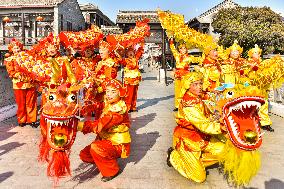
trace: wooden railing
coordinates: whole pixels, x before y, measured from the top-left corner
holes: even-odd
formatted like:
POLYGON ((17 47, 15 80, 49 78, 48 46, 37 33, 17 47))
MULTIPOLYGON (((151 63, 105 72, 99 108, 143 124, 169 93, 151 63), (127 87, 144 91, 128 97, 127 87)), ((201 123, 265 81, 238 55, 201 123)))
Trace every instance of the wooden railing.
MULTIPOLYGON (((0 37, 0 45, 5 45, 5 46, 9 44, 12 40, 13 38, 19 40, 21 42, 23 42, 23 38, 21 37, 0 37)), ((24 42, 25 40, 24 46, 31 46, 35 44, 41 39, 40 37, 36 38, 30 37, 25 37, 25 38, 24 42)))

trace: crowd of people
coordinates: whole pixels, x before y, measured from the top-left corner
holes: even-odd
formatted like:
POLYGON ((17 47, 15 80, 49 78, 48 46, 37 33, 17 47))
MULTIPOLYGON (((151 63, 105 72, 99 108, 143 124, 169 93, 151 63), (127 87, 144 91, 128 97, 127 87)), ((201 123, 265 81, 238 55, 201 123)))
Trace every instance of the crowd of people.
MULTIPOLYGON (((136 104, 139 84, 142 78, 139 69, 139 60, 143 54, 143 50, 145 34, 139 30, 133 39, 126 36, 103 36, 97 32, 94 38, 90 37, 84 42, 80 41, 79 45, 74 45, 78 40, 68 41, 68 36, 75 36, 71 33, 67 34, 62 33, 58 37, 50 35, 30 50, 25 50, 20 42, 14 40, 9 46, 9 54, 5 60, 6 68, 13 82, 16 102, 18 106, 17 115, 19 126, 23 127, 29 125, 36 128, 39 124, 37 120, 37 92, 42 92, 40 122, 43 138, 40 149, 41 158, 49 162, 49 176, 62 177, 66 172, 70 172, 69 166, 70 162, 58 160, 64 167, 58 168, 60 163, 54 163, 55 156, 49 161, 49 154, 66 150, 63 146, 71 146, 69 134, 74 141, 74 134, 61 128, 69 124, 69 118, 80 120, 75 125, 77 129, 85 134, 90 133, 95 133, 97 138, 80 152, 80 159, 85 162, 95 164, 103 176, 101 180, 105 182, 111 180, 119 174, 118 158, 125 158, 129 156, 131 139, 128 113, 137 111, 136 104), (120 66, 124 67, 123 82, 116 79, 118 70, 120 66), (79 90, 83 90, 83 104, 79 103, 78 94, 79 90), (64 114, 68 115, 68 120, 63 119, 64 114), (60 51, 64 45, 64 55, 60 51), (85 117, 84 122, 79 117, 85 117), (76 109, 80 105, 79 111, 76 109)), ((174 41, 182 35, 171 35, 169 39, 170 47, 176 63, 174 89, 175 97, 174 104, 177 124, 173 133, 173 146, 168 149, 167 164, 175 169, 183 176, 197 182, 204 182, 206 178, 205 168, 221 161, 229 175, 239 185, 243 185, 249 182, 259 168, 259 157, 257 152, 262 140, 259 127, 273 133, 272 123, 268 113, 268 99, 269 81, 282 82, 283 74, 279 77, 263 77, 262 83, 266 86, 260 86, 259 80, 262 76, 257 74, 267 63, 261 59, 261 50, 257 45, 248 51, 248 59, 241 57, 243 50, 236 41, 227 50, 220 46, 209 43, 203 46, 203 56, 197 57, 188 55, 189 39, 174 41), (234 161, 228 164, 224 163, 230 159, 232 148, 235 157, 241 161, 234 161), (199 62, 194 71, 189 69, 192 62, 199 62), (247 170, 248 166, 243 163, 251 163, 251 170, 247 170), (220 102, 224 102, 221 107, 220 102)), ((175 32, 172 27, 167 27, 164 21, 169 13, 159 13, 162 25, 165 29, 172 28, 172 33, 183 31, 183 24, 175 32)), ((283 69, 283 59, 271 59, 283 69)), ((204 34, 195 33, 208 41, 204 34)), ((200 44, 200 39, 195 39, 193 43, 200 44)), ((56 156, 64 158, 69 156, 61 155, 56 156)))
MULTIPOLYGON (((125 158, 129 156, 131 138, 129 132, 130 124, 128 113, 133 112, 137 112, 136 104, 139 84, 142 78, 139 68, 138 62, 143 52, 143 43, 133 43, 124 48, 119 49, 105 38, 99 36, 97 40, 89 41, 82 44, 75 49, 72 47, 64 48, 64 55, 61 54, 62 39, 51 34, 30 50, 23 49, 23 44, 14 39, 9 45, 9 54, 6 56, 5 63, 8 73, 12 80, 16 102, 18 107, 17 114, 18 121, 20 128, 29 125, 37 129, 39 123, 36 116, 41 113, 40 120, 41 129, 44 134, 45 141, 48 142, 48 127, 44 122, 45 116, 42 116, 42 111, 46 116, 46 106, 50 109, 59 108, 52 113, 61 111, 68 112, 64 108, 63 102, 56 102, 64 95, 63 93, 71 89, 74 83, 80 83, 83 91, 83 103, 78 113, 80 117, 85 117, 85 120, 78 123, 78 130, 85 134, 93 132, 98 135, 96 140, 82 150, 80 154, 82 161, 96 164, 102 175, 102 181, 106 181, 110 180, 118 174, 119 170, 117 159, 121 157, 125 158), (124 74, 123 83, 117 79, 118 67, 124 67, 124 74), (42 93, 41 98, 41 110, 37 111, 37 92, 42 93), (31 64, 31 68, 24 64, 25 60, 36 63, 31 64), (63 95, 53 92, 60 90, 63 95), (36 65, 40 67, 35 70, 36 65)), ((77 101, 79 97, 75 93, 67 100, 65 106, 77 101)), ((41 159, 45 159, 49 157, 43 144, 40 148, 41 159)), ((62 134, 57 134, 54 138, 55 144, 60 146, 58 141, 62 139, 62 134)), ((49 175, 59 177, 61 173, 54 173, 50 172, 49 175)))

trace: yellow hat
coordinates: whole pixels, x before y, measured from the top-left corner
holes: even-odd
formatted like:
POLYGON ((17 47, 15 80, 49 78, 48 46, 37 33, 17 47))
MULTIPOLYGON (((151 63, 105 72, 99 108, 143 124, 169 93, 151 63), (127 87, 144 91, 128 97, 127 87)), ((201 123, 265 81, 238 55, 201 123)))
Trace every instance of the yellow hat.
POLYGON ((234 50, 236 50, 240 52, 241 54, 243 52, 243 48, 242 48, 238 45, 238 41, 236 40, 235 40, 233 45, 227 49, 229 49, 229 53, 230 52, 234 50))
POLYGON ((182 87, 180 93, 180 97, 182 98, 186 92, 190 87, 190 86, 193 82, 198 81, 203 79, 203 74, 200 72, 191 72, 189 73, 184 76, 183 77, 181 83, 182 87))
POLYGON ((251 57, 252 57, 253 53, 256 53, 261 54, 262 52, 262 48, 261 50, 257 44, 254 45, 256 46, 248 51, 248 56, 251 57))
POLYGON ((184 43, 179 43, 178 48, 179 49, 183 47, 186 47, 187 48, 185 43, 183 42, 184 43))
POLYGON ((209 54, 211 50, 216 50, 217 52, 218 45, 216 43, 213 43, 206 45, 203 50, 203 52, 206 56, 207 55, 209 54))

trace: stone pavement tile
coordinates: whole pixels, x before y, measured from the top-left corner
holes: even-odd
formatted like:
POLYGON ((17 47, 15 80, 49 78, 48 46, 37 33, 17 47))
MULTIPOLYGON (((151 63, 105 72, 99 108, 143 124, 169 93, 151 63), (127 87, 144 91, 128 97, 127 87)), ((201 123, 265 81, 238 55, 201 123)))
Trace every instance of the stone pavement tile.
POLYGON ((165 180, 159 179, 153 179, 151 178, 143 179, 137 178, 139 179, 128 179, 128 182, 124 182, 121 187, 122 188, 140 189, 154 189, 167 188, 167 184, 166 184, 165 180))
MULTIPOLYGON (((130 168, 126 168, 125 171, 122 172, 119 176, 119 178, 123 178, 136 179, 146 179, 144 180, 151 178, 150 173, 151 171, 147 169, 143 168, 132 168, 132 171, 126 170, 130 168)), ((149 161, 148 163, 150 163, 149 161)))
POLYGON ((166 187, 168 189, 212 189, 210 185, 209 187, 207 183, 203 183, 199 184, 200 183, 195 183, 187 179, 183 178, 184 179, 174 180, 175 179, 168 180, 166 187))

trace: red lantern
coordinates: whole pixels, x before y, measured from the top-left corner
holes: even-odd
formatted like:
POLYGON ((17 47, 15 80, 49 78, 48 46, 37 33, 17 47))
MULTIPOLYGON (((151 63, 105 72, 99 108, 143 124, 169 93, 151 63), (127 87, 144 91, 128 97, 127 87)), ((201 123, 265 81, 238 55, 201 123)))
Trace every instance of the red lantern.
POLYGON ((253 71, 257 71, 258 70, 258 66, 254 66, 252 69, 253 71))
POLYGON ((6 58, 10 57, 12 55, 9 53, 5 53, 4 57, 5 55, 5 59, 6 58))
POLYGON ((39 22, 43 21, 43 17, 39 16, 36 18, 36 21, 40 21, 39 22))
POLYGON ((3 18, 3 22, 7 22, 6 23, 11 21, 9 17, 8 18, 7 16, 3 18))

